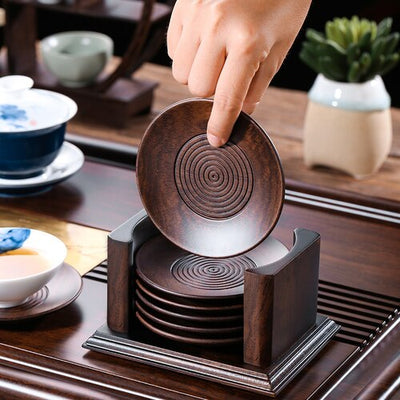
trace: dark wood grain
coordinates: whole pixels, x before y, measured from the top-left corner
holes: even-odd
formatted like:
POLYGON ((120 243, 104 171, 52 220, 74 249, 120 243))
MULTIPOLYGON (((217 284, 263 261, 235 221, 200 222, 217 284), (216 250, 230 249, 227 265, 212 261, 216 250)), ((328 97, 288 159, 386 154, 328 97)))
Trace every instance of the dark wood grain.
POLYGON ((113 400, 126 399, 125 395, 109 391, 105 393, 95 389, 89 388, 87 383, 71 382, 67 382, 61 379, 54 379, 46 377, 34 372, 21 371, 21 369, 0 365, 0 382, 1 394, 4 399, 17 399, 38 398, 39 395, 42 400, 53 398, 88 400, 113 400))
POLYGON ((394 394, 400 390, 400 384, 399 380, 400 372, 400 354, 397 354, 393 360, 377 375, 372 378, 366 387, 362 389, 360 393, 355 397, 355 400, 372 400, 377 399, 382 397, 391 398, 394 394))
POLYGON ((108 284, 107 321, 109 328, 118 333, 127 334, 131 328, 130 317, 133 313, 134 290, 133 281, 134 271, 130 268, 125 266, 132 266, 133 262, 133 247, 139 247, 143 242, 156 233, 155 227, 149 219, 143 220, 146 214, 142 212, 131 218, 121 226, 116 229, 109 235, 108 244, 108 284))
POLYGON ((36 63, 36 50, 35 46, 36 38, 31 32, 36 32, 36 9, 32 3, 27 4, 24 8, 16 7, 10 2, 6 0, 4 3, 4 7, 7 17, 7 22, 4 28, 4 41, 7 48, 7 68, 14 74, 27 74, 35 69, 36 63), (22 25, 25 29, 20 29, 22 25))
POLYGON ((135 60, 139 58, 148 36, 150 29, 152 12, 155 1, 153 0, 144 0, 142 3, 142 11, 138 23, 128 47, 119 64, 110 75, 105 78, 104 80, 97 83, 94 89, 101 93, 107 90, 120 78, 124 76, 128 76, 134 72, 131 68, 134 63, 135 65, 135 60))
POLYGON ((271 231, 277 222, 282 208, 284 185, 281 165, 275 149, 267 135, 257 123, 244 113, 240 115, 235 125, 229 143, 217 149, 209 144, 206 137, 206 128, 212 106, 211 100, 192 99, 174 104, 153 121, 144 135, 137 157, 137 179, 141 198, 148 214, 163 235, 180 247, 192 253, 208 257, 229 257, 245 252, 259 244, 271 231), (231 231, 236 231, 236 235, 230 235, 231 231))
MULTIPOLYGON (((138 396, 149 395, 172 399, 204 398, 242 400, 249 399, 249 393, 238 389, 228 389, 222 385, 189 377, 182 378, 179 374, 84 350, 80 346, 94 331, 106 321, 106 287, 104 283, 84 278, 83 292, 76 301, 64 309, 22 325, 0 326, 0 364, 13 370, 34 373, 50 393, 55 390, 48 380, 79 385, 85 380, 90 380, 91 388, 100 394, 93 398, 102 398, 103 393, 108 393, 115 398, 119 396, 138 396)), ((327 209, 312 208, 294 202, 284 206, 280 220, 273 232, 274 236, 291 246, 293 228, 302 227, 321 233, 321 255, 320 278, 361 289, 399 297, 400 278, 398 262, 400 258, 400 232, 398 225, 327 209)), ((112 230, 142 209, 135 182, 134 171, 87 161, 81 171, 70 179, 57 185, 47 193, 25 198, 0 198, 0 205, 60 219, 104 229, 112 230)), ((305 400, 347 357, 357 350, 355 345, 333 341, 277 398, 305 400)), ((336 387, 333 399, 351 398, 358 394, 368 382, 393 360, 393 349, 398 348, 400 336, 397 328, 387 339, 387 347, 383 343, 344 382, 336 387)), ((29 385, 30 379, 21 373, 21 383, 29 385)), ((253 393, 250 398, 257 400, 265 397, 253 393)), ((26 399, 20 392, 14 398, 26 399)))
POLYGON ((315 325, 317 312, 317 300, 320 244, 319 235, 314 232, 299 229, 294 232, 295 237, 293 247, 289 253, 279 261, 259 268, 246 270, 244 284, 244 360, 250 364, 266 368, 275 359, 291 346, 300 337, 315 325))
MULTIPOLYGON (((26 72, 30 76, 34 79, 36 88, 58 92, 63 94, 73 99, 78 104, 78 112, 75 118, 87 123, 89 123, 94 120, 104 126, 112 126, 115 128, 121 128, 125 127, 128 120, 134 115, 148 112, 151 107, 153 100, 153 91, 157 84, 154 82, 129 78, 123 76, 113 79, 113 84, 108 87, 104 87, 103 91, 99 92, 96 85, 90 87, 76 88, 72 88, 63 86, 57 81, 56 77, 41 64, 37 64, 35 70, 26 72)), ((100 75, 99 83, 101 85, 100 79, 108 79, 100 75)))
MULTIPOLYGON (((265 129, 279 152, 285 175, 287 187, 299 190, 312 190, 320 195, 345 197, 349 201, 359 202, 375 207, 386 208, 400 211, 400 182, 399 178, 400 164, 400 109, 392 108, 393 132, 393 143, 390 157, 386 161, 379 172, 363 180, 356 180, 342 173, 324 168, 308 169, 303 162, 302 132, 304 116, 307 103, 307 94, 303 92, 270 87, 256 110, 252 115, 257 122, 265 129)), ((94 121, 84 124, 76 119, 70 123, 70 131, 88 137, 94 137, 131 145, 138 146, 143 135, 150 122, 164 109, 173 103, 192 96, 186 86, 178 84, 173 78, 170 68, 149 64, 145 64, 144 68, 137 70, 134 76, 140 79, 150 80, 159 82, 159 86, 155 91, 154 103, 150 114, 137 116, 131 119, 124 128, 107 128, 94 121)))
MULTIPOLYGON (((246 268, 266 268, 287 254, 287 249, 272 238, 268 238, 254 250, 239 256, 222 259, 203 257, 192 254, 174 245, 159 233, 155 238, 149 238, 138 250, 134 259, 136 295, 134 296, 137 316, 147 327, 160 335, 176 341, 217 347, 234 343, 242 344, 243 338, 243 319, 247 320, 248 316, 243 316, 243 275, 246 268)), ((301 333, 315 324, 315 314, 310 325, 308 317, 303 316, 302 322, 308 326, 301 333)), ((297 335, 292 342, 287 343, 285 348, 275 349, 282 352, 299 339, 297 335)), ((304 310, 297 307, 297 314, 308 313, 311 310, 304 310)), ((251 288, 249 297, 257 297, 256 291, 251 288)), ((130 264, 126 264, 126 269, 130 268, 130 264)), ((134 314, 129 313, 131 320, 134 314)), ((308 281, 305 276, 302 281, 308 281)), ((281 290, 276 284, 277 290, 281 290)))
MULTIPOLYGON (((318 234, 303 230, 296 231, 296 243, 290 254, 279 249, 279 257, 258 251, 247 252, 245 257, 238 257, 221 260, 194 256, 175 246, 156 231, 149 218, 141 212, 111 233, 113 238, 109 243, 109 252, 112 256, 108 284, 108 294, 115 290, 118 294, 108 298, 108 325, 101 326, 83 345, 87 349, 184 373, 265 394, 275 395, 302 369, 317 355, 339 328, 333 321, 321 316, 316 317, 316 301, 318 270, 319 246, 318 234), (263 315, 264 305, 256 302, 253 308, 247 304, 247 314, 231 325, 227 317, 242 316, 243 285, 242 281, 243 269, 257 266, 256 259, 262 274, 253 274, 261 279, 267 272, 276 278, 273 289, 268 295, 274 299, 272 312, 266 320, 263 315), (259 335, 263 342, 269 341, 270 348, 265 344, 261 350, 267 350, 268 362, 264 354, 256 360, 243 361, 242 332, 242 321, 252 319, 252 323, 256 325, 258 317, 272 326, 266 335, 254 326, 255 333, 244 344, 244 351, 259 355, 260 349, 255 345, 259 335), (206 272, 208 268, 219 271, 216 282, 214 275, 206 272), (294 315, 287 312, 288 306, 296 310, 294 315), (300 274, 303 286, 292 285, 299 280, 300 274), (177 309, 184 313, 177 317, 177 309), (237 368, 232 376, 230 368, 237 368), (288 294, 284 297, 279 295, 284 291, 288 294), (198 262, 206 269, 198 268, 198 262), (187 272, 193 268, 195 273, 187 272), (119 252, 122 257, 116 257, 119 252)), ((251 292, 247 295, 257 297, 258 287, 246 285, 251 292)))
MULTIPOLYGON (((400 277, 397 260, 400 259, 400 231, 397 224, 389 224, 346 214, 317 208, 312 210, 308 205, 294 204, 284 204, 281 217, 272 235, 284 243, 290 248, 292 244, 292 233, 295 228, 301 227, 312 230, 321 234, 321 252, 320 279, 331 281, 399 297, 400 291, 400 277), (385 267, 380 267, 383 259, 385 267), (359 272, 362 267, 362 280, 359 272), (360 264, 358 268, 353 267, 360 264)), ((123 223, 143 208, 136 185, 134 171, 87 161, 79 173, 67 181, 56 186, 46 193, 26 198, 0 198, 0 203, 4 206, 28 210, 65 220, 111 231, 123 223)))

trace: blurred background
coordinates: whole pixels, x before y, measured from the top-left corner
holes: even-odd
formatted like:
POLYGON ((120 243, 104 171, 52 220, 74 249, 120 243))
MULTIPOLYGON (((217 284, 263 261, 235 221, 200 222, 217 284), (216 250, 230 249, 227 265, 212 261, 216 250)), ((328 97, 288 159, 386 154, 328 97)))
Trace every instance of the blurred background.
MULTIPOLYGON (((393 26, 392 31, 400 31, 400 0, 354 0, 345 2, 320 0, 314 0, 304 25, 280 70, 272 81, 272 85, 279 87, 303 90, 307 91, 311 86, 316 76, 315 72, 301 62, 298 55, 307 28, 312 28, 320 31, 324 30, 325 22, 336 17, 351 17, 355 15, 377 21, 389 16, 393 18, 393 26)), ((38 15, 38 37, 42 38, 52 33, 70 30, 90 30, 99 31, 107 34, 113 38, 115 46, 115 55, 123 55, 132 37, 134 27, 129 22, 115 21, 99 18, 92 18, 76 15, 66 19, 64 14, 51 13, 45 9, 40 9, 38 15)), ((388 91, 391 96, 393 106, 400 107, 400 63, 396 68, 383 77, 388 91)), ((166 54, 165 41, 161 39, 159 44, 155 45, 149 59, 153 62, 164 65, 170 65, 170 60, 166 54)), ((173 4, 175 0, 158 0, 158 2, 173 4)))

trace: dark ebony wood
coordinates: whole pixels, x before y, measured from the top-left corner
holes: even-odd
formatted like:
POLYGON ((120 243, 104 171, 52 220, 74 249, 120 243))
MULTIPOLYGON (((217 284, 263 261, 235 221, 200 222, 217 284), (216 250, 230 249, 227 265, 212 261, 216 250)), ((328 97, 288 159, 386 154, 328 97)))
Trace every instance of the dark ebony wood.
POLYGON ((128 169, 134 169, 136 161, 137 147, 128 145, 121 144, 100 139, 89 138, 73 134, 67 132, 64 139, 80 148, 87 158, 89 157, 104 163, 104 162, 121 166, 128 169))
POLYGON ((50 400, 51 398, 66 399, 93 400, 121 400, 126 399, 125 395, 114 393, 105 393, 95 389, 89 388, 87 383, 73 382, 67 382, 60 379, 52 379, 48 377, 42 376, 36 372, 26 372, 14 367, 7 367, 0 364, 0 389, 2 398, 7 400, 40 398, 42 400, 50 400))
POLYGON ((110 75, 106 77, 103 81, 99 82, 95 85, 95 89, 100 93, 107 91, 118 79, 124 76, 129 77, 134 71, 131 70, 132 66, 140 56, 149 32, 151 25, 151 19, 153 7, 155 0, 142 0, 142 10, 139 22, 136 28, 131 41, 122 59, 118 65, 110 75))
POLYGON ((373 400, 381 398, 392 398, 395 393, 399 394, 400 386, 400 353, 398 353, 396 357, 377 375, 373 377, 367 386, 361 390, 361 391, 354 400, 373 400))
POLYGON ((138 249, 135 259, 136 281, 136 294, 135 301, 137 317, 151 330, 170 339, 185 343, 201 344, 209 347, 243 342, 243 277, 245 269, 261 267, 279 260, 288 253, 287 248, 270 236, 253 250, 239 256, 221 259, 197 256, 177 247, 160 234, 148 240, 138 249))
POLYGON ((36 69, 36 36, 31 33, 36 31, 35 6, 31 3, 26 4, 25 7, 15 7, 9 1, 5 0, 4 5, 6 16, 6 23, 4 27, 4 43, 7 48, 8 66, 8 70, 14 74, 28 74, 36 69))
POLYGON ((265 368, 269 365, 315 324, 317 312, 317 300, 319 265, 320 238, 317 233, 298 228, 294 233, 294 245, 290 252, 280 260, 272 264, 253 269, 249 269, 245 272, 244 287, 244 359, 247 363, 265 368))
POLYGON ((206 129, 212 106, 212 100, 189 99, 175 104, 167 109, 152 122, 144 135, 137 157, 137 177, 141 198, 148 214, 164 236, 180 247, 192 253, 209 257, 228 257, 240 254, 256 246, 269 234, 277 222, 282 209, 284 190, 284 180, 280 160, 272 143, 262 128, 250 117, 242 112, 233 129, 229 142, 220 148, 211 147, 206 138, 206 129))
POLYGON ((34 74, 30 74, 35 82, 35 87, 47 90, 55 91, 66 95, 75 100, 78 106, 78 112, 76 117, 82 122, 89 121, 93 121, 110 126, 121 128, 125 127, 127 123, 132 116, 150 111, 153 100, 153 92, 157 84, 152 82, 122 77, 116 79, 112 85, 103 92, 98 92, 94 88, 69 88, 60 85, 52 74, 45 70, 42 66, 38 66, 34 74))
MULTIPOLYGON (((112 398, 142 398, 151 396, 174 400, 212 399, 249 400, 249 392, 202 380, 139 363, 84 350, 81 345, 106 319, 106 283, 84 278, 83 291, 75 302, 63 309, 33 321, 11 326, 0 325, 0 365, 13 370, 15 379, 24 389, 32 384, 25 372, 34 376, 50 394, 59 394, 59 388, 71 385, 78 387, 83 384, 96 392, 92 398, 104 399, 105 393, 112 398)), ((371 217, 362 217, 349 213, 328 208, 319 208, 293 201, 285 205, 273 235, 290 246, 292 242, 291 231, 298 226, 319 232, 321 236, 320 278, 331 283, 326 289, 339 285, 354 287, 366 295, 372 290, 376 304, 387 296, 400 297, 400 278, 398 261, 400 257, 400 231, 398 222, 387 223, 371 217)), ((44 217, 51 216, 64 220, 108 230, 114 229, 143 208, 136 188, 134 173, 130 170, 87 161, 79 173, 45 193, 27 198, 0 199, 0 207, 10 207, 23 213, 38 213, 44 217)), ((334 340, 279 394, 278 399, 303 400, 315 393, 311 398, 320 400, 322 394, 330 390, 338 375, 333 373, 340 365, 345 367, 339 372, 347 372, 360 353, 356 345, 334 340), (327 379, 320 392, 316 389, 327 379), (333 381, 327 380, 332 375, 333 381)), ((399 324, 390 324, 394 327, 355 368, 337 384, 327 399, 332 400, 353 398, 393 361, 395 352, 400 346, 399 324)), ((14 398, 26 400, 26 395, 15 385, 14 398)), ((6 376, 0 376, 0 387, 9 387, 6 376)), ((264 395, 250 394, 253 400, 265 399, 264 395)), ((382 326, 376 337, 380 340, 386 331, 382 326)), ((370 346, 361 353, 366 354, 370 346)))
POLYGON ((132 306, 134 293, 133 280, 133 260, 135 251, 147 240, 157 232, 154 226, 150 220, 146 218, 146 214, 142 211, 131 218, 121 226, 116 229, 109 235, 108 242, 108 286, 107 321, 109 328, 118 333, 128 334, 133 314, 132 306))
POLYGON ((110 235, 108 251, 109 257, 107 326, 100 328, 84 344, 85 348, 169 369, 274 396, 319 353, 340 327, 332 321, 318 317, 316 311, 318 279, 319 249, 319 234, 304 230, 296 230, 294 248, 282 258, 272 256, 274 262, 268 264, 265 260, 271 259, 267 246, 239 257, 224 259, 214 259, 196 256, 178 248, 157 232, 152 222, 142 211, 130 219, 110 235), (228 271, 242 271, 237 280, 235 273, 218 274, 218 286, 214 288, 212 273, 203 271, 202 266, 216 268, 224 263, 228 271), (242 320, 235 319, 232 326, 227 320, 221 325, 215 323, 218 317, 237 317, 243 312, 245 339, 242 346, 242 320), (265 291, 264 278, 275 282, 265 291), (243 286, 243 274, 247 274, 248 282, 243 286), (260 263, 258 274, 256 264, 251 257, 260 263), (175 311, 184 312, 177 319, 175 311), (198 321, 198 316, 205 316, 209 318, 198 321), (244 311, 239 306, 244 299, 244 311), (231 367, 236 369, 234 375, 230 371, 231 367), (175 263, 183 263, 182 268, 175 263), (246 268, 254 268, 250 273, 246 268))
POLYGON ((233 387, 238 387, 252 392, 274 397, 303 369, 309 364, 316 355, 335 333, 339 327, 332 321, 325 317, 318 316, 314 327, 296 341, 278 360, 267 368, 259 368, 243 363, 240 348, 236 347, 226 351, 216 348, 211 352, 202 351, 197 353, 188 347, 183 349, 166 346, 164 341, 157 345, 153 344, 150 335, 145 332, 139 339, 134 335, 128 338, 115 335, 105 326, 99 328, 84 344, 85 348, 103 353, 176 371, 183 374, 193 375, 200 378, 221 383, 233 387))

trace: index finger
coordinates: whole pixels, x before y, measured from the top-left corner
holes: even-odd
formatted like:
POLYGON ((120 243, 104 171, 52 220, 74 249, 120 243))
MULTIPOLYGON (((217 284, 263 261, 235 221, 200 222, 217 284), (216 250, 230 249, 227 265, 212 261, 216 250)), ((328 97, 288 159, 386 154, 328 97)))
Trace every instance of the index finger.
POLYGON ((210 144, 216 147, 221 146, 227 142, 232 131, 232 129, 241 110, 252 80, 258 68, 259 63, 252 60, 244 60, 242 54, 241 56, 230 53, 227 58, 220 74, 216 88, 213 105, 207 128, 207 137, 210 144))

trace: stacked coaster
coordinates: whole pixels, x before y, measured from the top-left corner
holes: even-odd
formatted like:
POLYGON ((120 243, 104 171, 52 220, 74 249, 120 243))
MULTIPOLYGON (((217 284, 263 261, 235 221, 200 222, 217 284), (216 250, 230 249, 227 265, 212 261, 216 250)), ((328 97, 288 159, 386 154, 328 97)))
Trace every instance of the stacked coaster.
POLYGON ((169 339, 191 344, 208 345, 229 345, 242 341, 243 321, 243 274, 246 269, 255 268, 278 259, 287 253, 287 248, 274 238, 268 238, 254 250, 239 256, 222 259, 203 257, 186 252, 173 244, 163 236, 159 235, 146 242, 138 251, 135 259, 137 276, 136 280, 135 309, 138 319, 150 330, 169 339))

